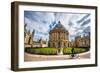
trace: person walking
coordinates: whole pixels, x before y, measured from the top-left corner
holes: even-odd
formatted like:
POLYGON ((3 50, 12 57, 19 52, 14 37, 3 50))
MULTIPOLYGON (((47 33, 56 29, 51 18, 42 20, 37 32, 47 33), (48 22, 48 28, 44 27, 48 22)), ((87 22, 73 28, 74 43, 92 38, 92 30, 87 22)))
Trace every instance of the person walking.
POLYGON ((73 48, 72 47, 71 52, 72 52, 71 57, 74 58, 75 56, 75 49, 73 48))

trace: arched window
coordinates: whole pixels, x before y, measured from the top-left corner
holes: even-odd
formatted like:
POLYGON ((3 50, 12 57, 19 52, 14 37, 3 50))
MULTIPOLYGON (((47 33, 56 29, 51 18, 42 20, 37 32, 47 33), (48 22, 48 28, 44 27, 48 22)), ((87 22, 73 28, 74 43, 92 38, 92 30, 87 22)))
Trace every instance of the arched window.
POLYGON ((66 43, 64 43, 64 47, 66 47, 66 43))
POLYGON ((55 47, 55 43, 53 43, 53 47, 55 47))
POLYGON ((62 47, 61 46, 60 42, 58 42, 58 48, 62 47))

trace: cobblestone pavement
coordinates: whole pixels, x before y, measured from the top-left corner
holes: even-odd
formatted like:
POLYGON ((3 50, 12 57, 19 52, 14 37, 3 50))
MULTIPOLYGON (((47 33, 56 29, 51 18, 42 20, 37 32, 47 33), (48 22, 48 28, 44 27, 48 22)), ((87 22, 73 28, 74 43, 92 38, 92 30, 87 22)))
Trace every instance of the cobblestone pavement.
POLYGON ((86 52, 84 53, 78 54, 73 58, 72 59, 71 55, 37 55, 26 53, 24 55, 24 61, 44 61, 57 60, 64 60, 77 59, 85 59, 90 58, 90 52, 86 52))

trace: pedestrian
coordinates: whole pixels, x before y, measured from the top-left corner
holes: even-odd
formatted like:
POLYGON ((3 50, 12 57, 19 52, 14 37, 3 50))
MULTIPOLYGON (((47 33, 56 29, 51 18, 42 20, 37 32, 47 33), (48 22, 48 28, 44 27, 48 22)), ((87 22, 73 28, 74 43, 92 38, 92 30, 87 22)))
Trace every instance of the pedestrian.
POLYGON ((75 51, 73 47, 71 50, 71 57, 74 58, 75 56, 75 51))

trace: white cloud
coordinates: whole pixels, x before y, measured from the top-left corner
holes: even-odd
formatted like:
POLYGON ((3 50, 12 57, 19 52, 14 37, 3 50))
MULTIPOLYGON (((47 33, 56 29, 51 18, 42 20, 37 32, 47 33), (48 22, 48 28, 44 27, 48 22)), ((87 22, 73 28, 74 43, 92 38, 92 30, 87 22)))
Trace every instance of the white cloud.
POLYGON ((27 27, 28 31, 30 29, 32 33, 33 28, 36 32, 34 38, 38 39, 39 38, 45 38, 43 39, 48 38, 48 32, 50 29, 49 25, 51 25, 54 21, 57 22, 60 20, 62 24, 66 29, 67 31, 68 29, 69 33, 70 39, 74 39, 74 37, 79 35, 82 34, 83 34, 84 29, 90 26, 90 23, 86 25, 82 26, 80 25, 82 24, 78 24, 77 21, 79 20, 87 14, 80 14, 76 13, 78 14, 74 13, 63 13, 49 12, 34 12, 36 13, 32 12, 34 13, 30 12, 33 13, 30 15, 33 15, 29 17, 25 17, 25 22, 28 26, 27 27))

